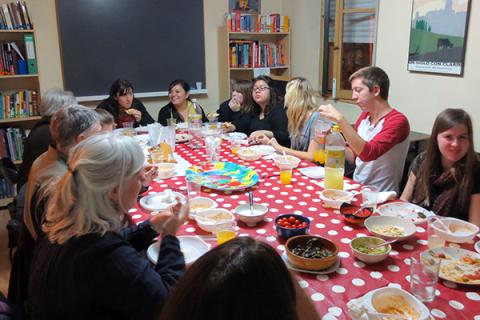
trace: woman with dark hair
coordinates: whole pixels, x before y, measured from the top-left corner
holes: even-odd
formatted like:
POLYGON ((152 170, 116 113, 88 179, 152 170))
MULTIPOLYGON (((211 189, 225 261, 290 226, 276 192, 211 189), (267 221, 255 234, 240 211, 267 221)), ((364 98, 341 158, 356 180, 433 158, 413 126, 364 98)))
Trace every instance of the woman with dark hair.
POLYGON ((232 97, 222 103, 217 111, 218 115, 218 121, 223 122, 230 122, 238 120, 242 114, 247 113, 251 110, 252 106, 252 82, 248 80, 239 80, 232 85, 232 97))
POLYGON ((132 85, 128 80, 118 79, 112 85, 110 89, 109 97, 101 102, 96 108, 104 109, 113 115, 113 116, 118 128, 128 127, 133 125, 133 127, 144 126, 154 122, 154 120, 150 115, 141 101, 134 97, 134 89, 132 85))
POLYGON ((277 96, 276 91, 273 86, 273 80, 267 76, 259 76, 253 80, 252 92, 253 104, 252 110, 241 117, 238 121, 234 121, 230 126, 224 128, 225 131, 239 131, 249 133, 249 141, 255 143, 269 139, 274 138, 283 146, 290 146, 290 140, 288 130, 288 120, 284 109, 277 96))
POLYGON ((187 319, 191 320, 212 319, 274 319, 278 320, 303 319, 318 319, 317 313, 300 288, 294 282, 282 259, 274 249, 267 244, 248 237, 238 237, 223 244, 208 252, 191 266, 177 284, 167 301, 162 312, 160 319, 171 320, 187 319))
POLYGON ((158 116, 158 122, 164 126, 167 126, 167 119, 174 118, 177 123, 182 122, 189 122, 189 117, 193 114, 200 114, 203 122, 209 122, 202 107, 198 104, 194 104, 190 98, 189 92, 190 90, 190 86, 185 80, 177 79, 170 83, 169 88, 169 94, 170 102, 160 109, 158 116))
POLYGON ((437 116, 433 126, 429 143, 426 152, 419 154, 413 162, 407 183, 401 197, 402 200, 409 201, 433 211, 438 215, 447 216, 453 216, 480 225, 480 163, 473 147, 473 130, 470 116, 463 109, 446 109, 437 116))

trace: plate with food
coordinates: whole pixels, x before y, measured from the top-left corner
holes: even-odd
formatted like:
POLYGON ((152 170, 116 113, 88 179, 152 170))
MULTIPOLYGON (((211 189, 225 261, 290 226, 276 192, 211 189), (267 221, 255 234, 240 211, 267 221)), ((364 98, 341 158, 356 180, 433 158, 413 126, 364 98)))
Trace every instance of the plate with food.
POLYGON ((472 285, 480 285, 480 254, 475 253, 475 252, 459 248, 446 247, 429 250, 430 254, 441 259, 441 263, 440 267, 439 276, 442 279, 454 282, 459 284, 472 285))
POLYGON ((208 162, 201 165, 197 165, 190 167, 186 170, 186 178, 194 181, 202 186, 207 188, 225 191, 243 190, 254 185, 259 181, 259 174, 254 170, 245 166, 231 162, 214 162, 212 163, 208 162))
POLYGON ((275 153, 275 149, 272 146, 268 145, 254 145, 250 146, 251 149, 264 156, 270 155, 274 153, 275 153))
POLYGON ((285 250, 281 256, 284 261, 286 265, 289 269, 294 271, 312 274, 329 274, 335 272, 339 267, 341 263, 340 262, 341 258, 338 257, 333 265, 326 269, 316 271, 298 268, 294 266, 289 262, 288 257, 285 250))
MULTIPOLYGON (((209 251, 210 247, 211 246, 197 236, 177 236, 180 244, 180 249, 184 255, 186 265, 190 265, 200 257, 204 254, 209 251)), ((156 242, 149 246, 146 253, 149 260, 154 264, 157 264, 158 258, 160 243, 156 242)))
POLYGON ((175 135, 175 139, 176 143, 182 143, 190 141, 192 139, 192 135, 185 133, 179 133, 175 135))
POLYGON ((411 203, 405 202, 401 202, 397 201, 381 205, 382 206, 377 207, 376 211, 379 215, 386 216, 391 216, 409 220, 416 224, 420 224, 425 222, 428 217, 435 215, 434 213, 419 206, 411 203))
POLYGON ((412 236, 416 231, 416 227, 414 223, 408 220, 401 218, 389 216, 371 216, 365 220, 364 224, 368 231, 374 235, 387 240, 396 240, 401 241, 406 239, 412 236))
POLYGON ((147 212, 151 212, 165 210, 177 204, 178 203, 177 199, 180 199, 181 203, 186 201, 185 196, 180 193, 176 192, 172 192, 170 189, 166 189, 165 191, 148 195, 141 198, 139 202, 141 207, 147 212))

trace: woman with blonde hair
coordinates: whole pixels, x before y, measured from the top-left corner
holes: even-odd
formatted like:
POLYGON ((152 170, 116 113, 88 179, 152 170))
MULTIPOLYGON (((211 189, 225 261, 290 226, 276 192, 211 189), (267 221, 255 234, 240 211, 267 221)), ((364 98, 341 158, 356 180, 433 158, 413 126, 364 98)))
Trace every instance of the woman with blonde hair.
POLYGON ((274 137, 268 142, 279 152, 283 152, 304 159, 313 161, 313 153, 318 144, 311 135, 313 126, 319 117, 319 113, 316 111, 318 107, 316 103, 313 89, 308 79, 297 77, 289 81, 286 87, 285 104, 287 110, 288 126, 291 148, 285 147, 279 144, 274 137))
POLYGON ((135 206, 144 176, 144 156, 138 144, 129 137, 107 133, 95 135, 81 142, 71 150, 67 173, 55 184, 47 208, 43 229, 46 235, 38 244, 34 254, 29 283, 29 305, 32 319, 151 319, 159 312, 171 288, 183 273, 185 268, 184 258, 175 235, 188 207, 179 203, 169 212, 160 213, 163 217, 159 258, 156 265, 152 267, 121 234, 121 228, 126 225, 128 210, 135 206))
POLYGON ((413 162, 407 183, 401 196, 402 200, 409 201, 432 211, 441 216, 451 216, 468 221, 480 226, 480 163, 474 149, 472 121, 468 113, 461 109, 446 109, 437 116, 433 126, 429 143, 426 151, 418 155, 413 162))

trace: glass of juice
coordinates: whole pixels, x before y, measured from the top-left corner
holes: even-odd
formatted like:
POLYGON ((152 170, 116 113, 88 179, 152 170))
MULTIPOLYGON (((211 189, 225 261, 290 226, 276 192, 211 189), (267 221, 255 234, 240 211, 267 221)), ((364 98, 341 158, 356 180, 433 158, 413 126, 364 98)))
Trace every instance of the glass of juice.
POLYGON ((291 184, 292 176, 292 170, 293 172, 292 165, 288 162, 284 162, 286 163, 280 163, 278 164, 280 173, 280 182, 283 184, 291 184))
POLYGON ((237 226, 235 221, 221 221, 216 224, 215 229, 215 233, 218 246, 226 242, 235 238, 237 226))
POLYGON ((231 150, 232 154, 237 154, 241 146, 241 140, 239 139, 233 139, 231 142, 231 150))

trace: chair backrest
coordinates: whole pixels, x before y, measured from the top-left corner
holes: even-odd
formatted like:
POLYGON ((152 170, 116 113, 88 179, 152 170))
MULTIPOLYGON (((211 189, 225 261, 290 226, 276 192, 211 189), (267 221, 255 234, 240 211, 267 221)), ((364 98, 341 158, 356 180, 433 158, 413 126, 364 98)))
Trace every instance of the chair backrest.
POLYGON ((0 162, 0 175, 2 175, 7 181, 11 186, 13 186, 18 182, 19 178, 19 173, 16 167, 13 163, 10 158, 2 158, 0 162))

